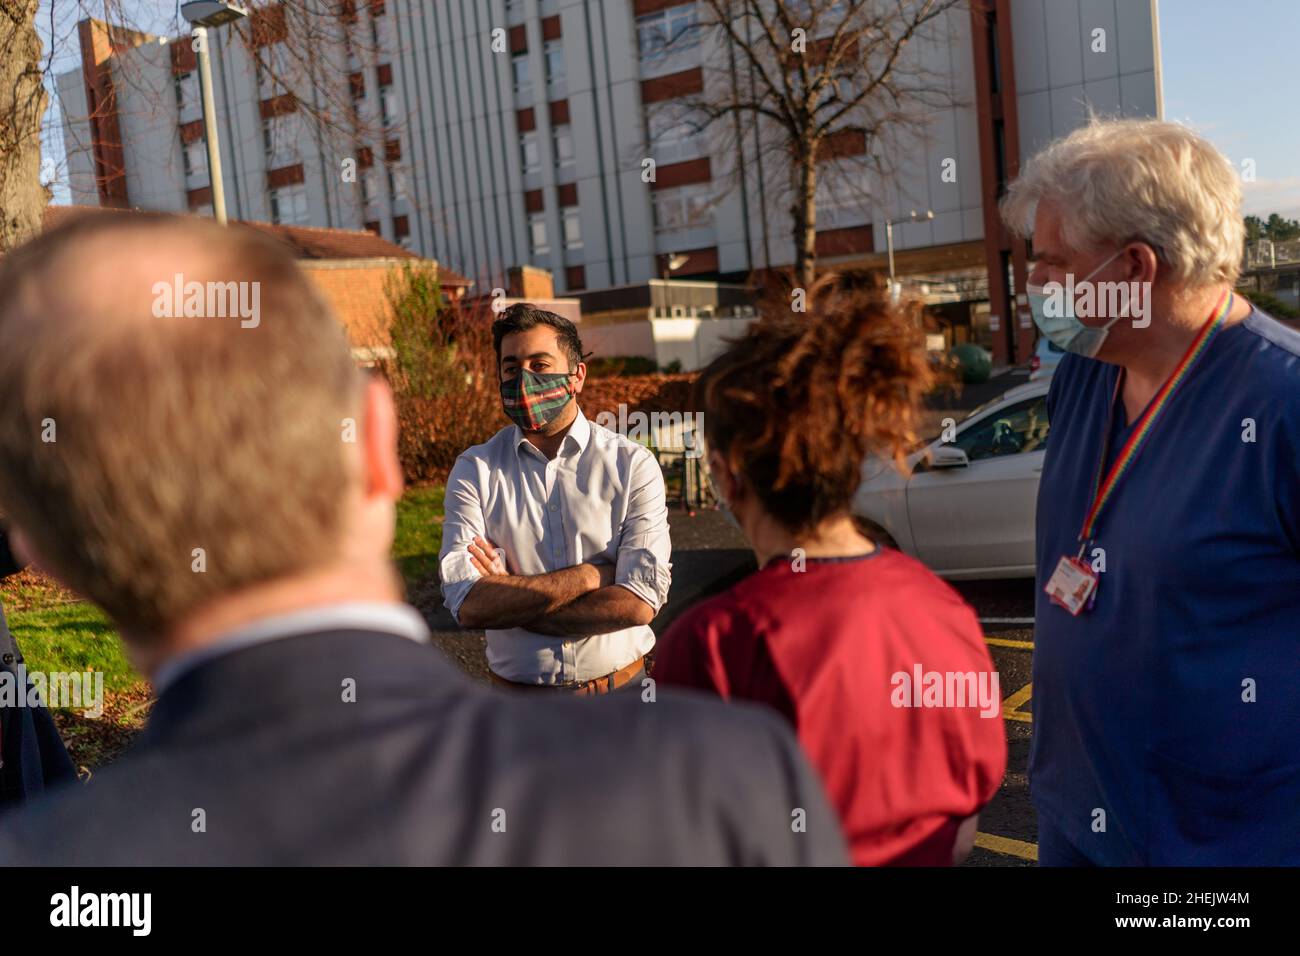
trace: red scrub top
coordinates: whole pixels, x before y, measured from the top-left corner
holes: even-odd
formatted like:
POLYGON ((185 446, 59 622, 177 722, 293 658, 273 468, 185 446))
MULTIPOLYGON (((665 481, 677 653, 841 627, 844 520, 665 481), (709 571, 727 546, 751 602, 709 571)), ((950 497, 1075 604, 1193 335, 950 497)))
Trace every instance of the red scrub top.
POLYGON ((682 614, 658 644, 653 675, 657 682, 711 691, 725 698, 763 702, 789 719, 839 814, 855 865, 949 865, 959 822, 979 810, 996 793, 1006 767, 1006 747, 1001 716, 1001 694, 977 617, 959 595, 917 561, 891 549, 879 549, 859 558, 807 559, 804 565, 779 556, 734 587, 682 614))

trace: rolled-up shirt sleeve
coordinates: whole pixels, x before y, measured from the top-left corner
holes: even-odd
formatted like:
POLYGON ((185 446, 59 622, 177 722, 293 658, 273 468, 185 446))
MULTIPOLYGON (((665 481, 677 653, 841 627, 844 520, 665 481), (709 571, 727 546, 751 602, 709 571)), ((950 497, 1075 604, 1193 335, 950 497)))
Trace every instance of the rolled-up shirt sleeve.
POLYGON ((445 489, 443 536, 439 559, 440 580, 444 603, 459 624, 460 609, 470 590, 481 575, 472 562, 468 549, 475 536, 486 536, 483 512, 473 461, 463 456, 458 459, 451 472, 445 489))
POLYGON ((671 581, 671 545, 665 499, 665 488, 662 471, 651 453, 643 451, 636 456, 631 472, 631 489, 626 517, 621 528, 616 569, 615 584, 631 590, 658 612, 666 601, 671 581))

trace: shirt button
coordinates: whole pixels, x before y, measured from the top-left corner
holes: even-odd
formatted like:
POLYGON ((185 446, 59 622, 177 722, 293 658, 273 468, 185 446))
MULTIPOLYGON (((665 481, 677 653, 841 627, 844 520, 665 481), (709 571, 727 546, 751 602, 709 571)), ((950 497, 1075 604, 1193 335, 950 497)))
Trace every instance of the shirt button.
POLYGON ((549 510, 552 512, 556 512, 558 509, 558 505, 554 504, 549 505, 549 510))

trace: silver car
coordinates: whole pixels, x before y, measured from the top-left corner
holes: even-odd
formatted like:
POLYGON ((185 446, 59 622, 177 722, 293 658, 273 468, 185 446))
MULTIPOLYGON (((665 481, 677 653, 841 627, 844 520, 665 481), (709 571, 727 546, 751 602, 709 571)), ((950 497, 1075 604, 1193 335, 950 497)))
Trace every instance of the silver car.
POLYGON ((948 434, 925 443, 909 456, 902 474, 892 463, 874 457, 863 464, 863 479, 855 495, 853 510, 868 530, 882 542, 917 558, 941 576, 954 579, 1028 577, 1034 576, 1035 506, 1048 435, 1046 400, 1050 378, 1016 387, 977 409, 948 434))

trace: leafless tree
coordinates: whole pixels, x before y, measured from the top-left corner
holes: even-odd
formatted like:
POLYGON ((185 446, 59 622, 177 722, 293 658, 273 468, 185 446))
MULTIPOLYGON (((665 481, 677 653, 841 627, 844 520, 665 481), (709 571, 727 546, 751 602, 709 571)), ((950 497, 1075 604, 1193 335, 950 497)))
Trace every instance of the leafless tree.
POLYGON ((35 24, 38 0, 0 0, 0 85, 0 253, 19 244, 39 231, 43 209, 48 201, 48 193, 41 183, 40 129, 48 98, 42 80, 42 45, 35 24))
MULTIPOLYGON (((936 110, 954 105, 951 77, 928 69, 915 51, 918 41, 935 39, 947 14, 964 0, 699 0, 701 13, 693 42, 707 43, 702 89, 674 99, 669 105, 698 130, 731 147, 724 151, 739 158, 730 177, 745 176, 745 160, 756 153, 790 171, 781 189, 789 199, 794 281, 805 288, 814 282, 816 267, 817 198, 819 177, 838 190, 865 196, 872 182, 888 181, 897 145, 911 136, 923 135, 927 117, 936 110)), ((664 38, 668 45, 688 39, 685 35, 664 38)))
MULTIPOLYGON (((164 36, 176 38, 174 56, 191 57, 190 27, 179 15, 179 2, 136 3, 129 0, 0 0, 0 155, 0 253, 38 232, 50 192, 42 179, 42 169, 48 182, 55 168, 48 156, 42 168, 41 136, 50 100, 46 90, 55 61, 76 49, 77 30, 67 28, 80 19, 95 18, 109 24, 108 41, 117 53, 164 36), (40 16, 52 46, 43 50, 36 17, 40 16)), ((382 0, 275 0, 251 5, 251 18, 214 32, 212 42, 245 47, 257 70, 284 99, 279 108, 305 117, 303 134, 315 140, 320 156, 393 164, 398 161, 385 147, 401 125, 395 117, 383 124, 379 116, 362 109, 347 66, 350 53, 364 64, 373 64, 378 52, 366 29, 365 7, 382 7, 382 0)), ((129 57, 115 57, 105 98, 96 101, 87 117, 93 141, 68 145, 83 149, 95 149, 103 165, 96 178, 113 180, 125 174, 118 161, 121 143, 103 129, 99 120, 117 116, 123 90, 130 88, 147 95, 138 98, 150 111, 164 106, 158 101, 173 94, 141 76, 129 57)))

